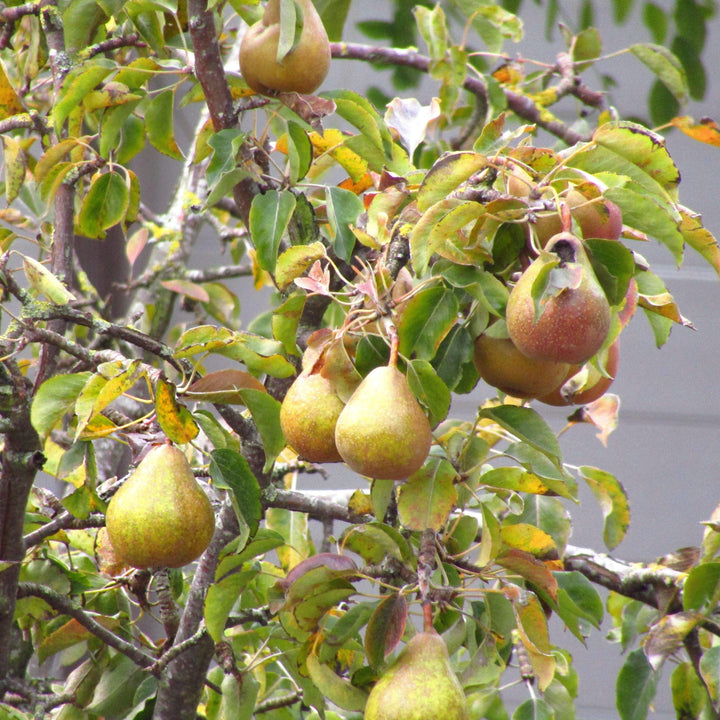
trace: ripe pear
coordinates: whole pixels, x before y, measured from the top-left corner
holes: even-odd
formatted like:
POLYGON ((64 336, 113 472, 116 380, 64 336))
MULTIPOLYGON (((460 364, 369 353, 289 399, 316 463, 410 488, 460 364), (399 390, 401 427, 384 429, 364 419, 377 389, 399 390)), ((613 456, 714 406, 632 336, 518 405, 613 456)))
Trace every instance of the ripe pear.
POLYGON ((376 683, 368 697, 363 720, 469 720, 468 704, 459 681, 451 667, 446 646, 442 638, 434 632, 421 632, 414 636, 407 644, 395 661, 376 683))
POLYGON ((215 519, 210 501, 195 479, 191 468, 183 452, 173 445, 167 443, 152 448, 113 497, 107 508, 106 525, 110 541, 117 555, 129 565, 138 568, 161 567, 181 567, 196 559, 207 547, 215 530, 215 519))
POLYGON ((571 366, 566 363, 531 359, 521 353, 510 339, 481 334, 474 342, 474 363, 482 379, 490 385, 513 397, 525 399, 537 398, 551 393, 559 387, 568 376, 571 366))
POLYGON ((296 43, 280 61, 277 56, 280 37, 280 0, 269 0, 262 19, 250 27, 243 38, 240 49, 240 68, 247 84, 258 93, 269 94, 276 92, 295 92, 303 94, 313 93, 324 81, 330 66, 330 46, 327 33, 320 17, 311 0, 294 0, 298 17, 302 14, 302 29, 296 43))
POLYGON ((596 358, 601 361, 604 373, 589 362, 582 366, 571 365, 566 378, 555 390, 544 396, 537 397, 541 402, 553 406, 583 405, 593 402, 598 399, 608 391, 613 382, 618 371, 620 356, 619 337, 607 348, 602 350, 596 358))
POLYGON ((280 417, 281 426, 288 444, 297 452, 300 457, 311 462, 338 462, 342 460, 335 443, 335 428, 337 420, 345 406, 335 391, 331 382, 320 373, 308 373, 302 372, 288 390, 281 406, 280 417))
POLYGON ((432 441, 431 428, 427 417, 412 393, 404 374, 391 364, 373 369, 363 380, 352 395, 338 418, 335 433, 336 445, 343 460, 357 473, 376 479, 404 479, 421 467, 428 455, 432 441))
POLYGON ((582 364, 596 354, 606 340, 610 329, 611 315, 608 300, 596 277, 581 241, 571 233, 562 232, 552 238, 545 249, 559 258, 559 263, 550 269, 548 263, 556 261, 547 252, 540 255, 522 274, 509 296, 506 311, 507 328, 512 341, 523 354, 532 359, 575 364, 582 364), (546 274, 547 286, 540 300, 537 315, 533 294, 534 283, 543 281, 541 273, 546 274))

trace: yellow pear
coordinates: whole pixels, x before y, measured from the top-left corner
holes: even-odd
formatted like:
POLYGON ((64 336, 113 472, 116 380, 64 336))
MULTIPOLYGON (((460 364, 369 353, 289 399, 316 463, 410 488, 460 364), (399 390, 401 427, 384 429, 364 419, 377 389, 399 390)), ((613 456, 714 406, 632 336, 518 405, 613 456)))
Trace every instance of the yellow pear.
POLYGON ((311 462, 337 462, 341 460, 335 441, 335 426, 344 404, 335 391, 331 382, 320 373, 304 373, 300 374, 288 390, 281 406, 280 419, 282 430, 289 445, 297 452, 300 457, 311 462))
POLYGON ((106 515, 106 527, 111 544, 118 556, 127 564, 137 568, 160 567, 180 567, 196 559, 207 547, 214 533, 215 519, 211 504, 207 496, 195 479, 192 469, 182 451, 173 445, 167 443, 152 448, 109 502, 106 515))
POLYGON ((269 0, 262 19, 250 27, 243 38, 240 50, 240 68, 247 84, 255 91, 264 94, 276 92, 295 92, 303 94, 313 93, 324 81, 330 66, 330 46, 328 36, 321 19, 311 0, 294 0, 298 19, 302 18, 302 28, 295 44, 283 58, 277 59, 280 38, 280 0, 269 0))
POLYGON ((442 638, 436 632, 420 632, 411 639, 388 670, 380 677, 369 695, 364 712, 364 720, 469 720, 469 711, 465 694, 451 666, 446 646, 442 638))
POLYGON ((335 441, 340 455, 350 468, 362 475, 380 479, 404 479, 420 468, 428 455, 432 441, 431 428, 427 417, 412 393, 404 374, 391 364, 373 369, 362 381, 350 398, 338 418, 335 431, 335 441))

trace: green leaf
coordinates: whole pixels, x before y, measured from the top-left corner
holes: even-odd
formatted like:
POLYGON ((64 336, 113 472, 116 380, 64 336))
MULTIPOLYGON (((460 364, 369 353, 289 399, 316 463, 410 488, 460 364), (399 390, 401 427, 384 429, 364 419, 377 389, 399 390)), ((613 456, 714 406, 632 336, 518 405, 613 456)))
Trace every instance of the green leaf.
POLYGON ((290 191, 284 190, 279 192, 274 189, 262 194, 255 195, 252 202, 250 213, 250 231, 257 254, 258 263, 263 270, 273 273, 277 264, 279 246, 295 207, 295 197, 290 191))
POLYGON ((313 147, 307 132, 297 123, 292 121, 288 121, 288 156, 290 168, 290 179, 293 184, 297 183, 305 177, 311 166, 313 158, 313 147))
POLYGON ((355 193, 338 187, 328 186, 325 192, 328 218, 333 234, 333 247, 337 256, 350 263, 356 239, 350 227, 356 225, 359 216, 363 211, 363 202, 355 193))
POLYGON ((327 664, 320 662, 316 654, 310 653, 305 660, 310 678, 317 689, 332 703, 346 710, 361 712, 364 708, 367 698, 367 693, 339 676, 327 664))
POLYGON ((658 240, 669 249, 678 264, 682 263, 684 248, 684 238, 678 227, 680 218, 674 208, 670 207, 656 195, 650 195, 628 188, 610 188, 605 193, 605 197, 618 205, 622 213, 624 223, 645 233, 649 236, 658 240))
POLYGON ((414 356, 431 362, 443 340, 456 323, 459 306, 455 293, 443 287, 430 287, 415 294, 408 302, 403 312, 398 328, 400 341, 399 352, 406 357, 414 356))
POLYGON ((246 135, 236 128, 226 128, 212 135, 207 142, 213 152, 207 167, 207 181, 209 193, 213 191, 223 177, 236 170, 238 154, 246 135))
POLYGON ((479 418, 487 418, 492 420, 522 441, 527 443, 547 457, 555 464, 559 464, 561 457, 561 450, 554 433, 542 417, 530 408, 507 405, 481 409, 478 414, 479 418))
POLYGON ((294 0, 279 0, 280 24, 276 56, 277 63, 281 64, 285 58, 295 45, 302 31, 303 21, 302 12, 298 13, 299 8, 294 0))
POLYGON ((677 718, 684 720, 702 717, 702 711, 706 704, 707 696, 700 680, 691 662, 687 661, 681 663, 675 667, 670 678, 670 685, 673 703, 677 718))
POLYGON ((592 142, 576 153, 567 163, 571 166, 586 170, 594 174, 607 172, 629 177, 641 186, 640 192, 644 191, 659 196, 668 201, 676 200, 680 174, 667 149, 664 139, 656 133, 638 124, 627 121, 616 121, 603 124, 594 133, 592 142))
POLYGON ((252 536, 256 533, 263 514, 261 499, 261 490, 256 477, 252 472, 247 461, 240 453, 230 449, 218 449, 211 451, 210 474, 214 484, 218 487, 230 489, 235 501, 235 505, 241 516, 250 529, 252 536))
POLYGON ((92 62, 86 63, 68 73, 64 79, 60 93, 52 111, 52 118, 58 136, 62 127, 70 113, 77 109, 88 94, 108 76, 116 67, 115 62, 102 58, 96 58, 92 62))
POLYGON ((432 457, 426 465, 412 475, 398 490, 398 510, 401 523, 407 529, 421 531, 426 529, 441 530, 457 501, 457 492, 454 484, 457 474, 454 468, 447 460, 432 457))
POLYGON ((41 263, 28 256, 23 256, 23 269, 30 286, 37 293, 45 297, 53 303, 57 305, 65 305, 75 299, 73 295, 58 278, 54 275, 41 263))
POLYGON ((252 389, 242 389, 241 394, 251 414, 262 439, 266 458, 265 461, 264 472, 269 471, 278 455, 285 447, 285 439, 280 424, 280 413, 281 403, 267 393, 252 389))
POLYGON ((403 562, 413 563, 413 553, 405 537, 395 529, 381 522, 373 522, 365 524, 352 526, 343 532, 340 541, 340 546, 357 554, 367 563, 377 564, 390 557, 403 562))
POLYGON ((700 673, 704 681, 713 704, 717 707, 720 702, 720 646, 716 645, 704 651, 699 665, 700 673))
POLYGON ((174 92, 170 90, 165 90, 153 97, 145 107, 145 121, 148 140, 156 150, 174 159, 182 160, 183 156, 175 138, 174 127, 174 92))
POLYGON ((303 513, 287 510, 283 508, 268 508, 265 519, 266 527, 282 536, 285 546, 277 548, 278 558, 283 568, 287 571, 303 560, 310 556, 313 552, 313 546, 309 531, 308 516, 303 513))
POLYGON ((467 328, 460 325, 455 325, 441 343, 433 359, 432 364, 438 376, 450 390, 455 390, 463 377, 463 366, 472 361, 473 355, 473 340, 467 328))
POLYGON ((720 601, 720 562, 707 562, 691 569, 683 587, 683 607, 686 611, 690 610, 703 611, 712 611, 720 601))
POLYGON ((586 634, 579 632, 577 621, 581 620, 592 624, 595 628, 599 628, 604 616, 604 608, 603 601, 594 585, 583 575, 576 571, 559 571, 554 573, 555 578, 558 584, 558 592, 557 611, 560 617, 569 629, 582 641, 586 634))
POLYGON ((40 437, 44 439, 74 406, 77 399, 92 374, 87 372, 52 377, 42 383, 34 396, 31 411, 31 422, 40 437))
POLYGON ((630 52, 651 70, 680 103, 685 103, 688 98, 689 91, 686 74, 681 62, 669 49, 663 46, 649 43, 639 43, 632 45, 628 48, 630 52))
POLYGON ((417 201, 418 209, 423 213, 452 193, 457 191, 459 187, 488 164, 488 159, 479 153, 463 151, 443 154, 433 165, 424 177, 417 194, 417 201))
MULTIPOLYGON (((204 617, 208 632, 216 643, 224 639, 225 635, 225 627, 228 616, 240 598, 243 591, 251 580, 256 577, 259 572, 259 566, 254 566, 244 570, 229 572, 227 567, 222 562, 218 569, 221 574, 222 579, 209 587, 204 605, 204 617)), ((236 567, 242 567, 242 563, 237 563, 235 555, 229 558, 236 567)))
POLYGON ((512 716, 512 720, 555 720, 555 714, 551 706, 542 698, 534 697, 524 701, 517 707, 512 716))
POLYGON ((124 220, 130 203, 130 191, 124 176, 112 171, 94 176, 88 190, 83 199, 81 208, 78 217, 78 224, 81 232, 89 238, 103 238, 106 230, 124 220))
POLYGON ((616 704, 621 720, 646 720, 656 693, 657 682, 659 677, 648 661, 642 649, 637 649, 629 653, 616 681, 616 704))
POLYGON ((630 522, 630 512, 627 496, 621 484, 612 474, 594 467, 582 466, 579 470, 580 475, 586 482, 597 499, 603 513, 604 521, 603 539, 607 548, 611 550, 617 546, 625 536, 630 522))
POLYGON ((9 206, 17 197, 24 182, 27 168, 27 160, 21 144, 9 135, 3 135, 2 138, 5 172, 5 191, 6 201, 9 206))
POLYGON ((451 393, 443 381, 428 362, 423 360, 412 360, 408 363, 406 376, 412 392, 423 405, 428 409, 430 422, 433 427, 445 419, 448 413, 451 401, 451 393))
POLYGON ((309 267, 317 260, 325 257, 325 246, 320 242, 315 242, 309 245, 295 245, 282 252, 277 259, 275 270, 275 278, 278 288, 283 292, 297 278, 304 274, 309 267))
POLYGON ((483 203, 472 201, 464 201, 450 197, 441 200, 424 213, 413 229, 410 238, 410 245, 413 267, 418 275, 424 274, 433 255, 437 253, 468 265, 475 264, 477 257, 473 252, 477 253, 476 242, 471 249, 467 248, 467 230, 463 235, 463 229, 474 223, 487 212, 483 203))

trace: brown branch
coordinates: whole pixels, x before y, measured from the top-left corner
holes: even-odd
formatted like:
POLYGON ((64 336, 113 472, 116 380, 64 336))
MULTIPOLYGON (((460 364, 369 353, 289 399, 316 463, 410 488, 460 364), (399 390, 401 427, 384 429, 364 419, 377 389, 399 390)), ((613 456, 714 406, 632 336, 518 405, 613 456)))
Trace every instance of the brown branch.
POLYGON ((140 667, 148 668, 154 664, 155 658, 149 655, 115 634, 96 621, 95 619, 69 598, 57 593, 38 583, 23 582, 18 584, 18 598, 31 597, 37 597, 42 599, 55 610, 74 619, 103 642, 129 658, 140 667))
POLYGON ((85 519, 77 518, 67 511, 63 511, 62 513, 37 529, 29 533, 24 536, 24 542, 25 548, 33 547, 61 530, 70 529, 81 529, 101 527, 105 525, 104 515, 100 514, 92 514, 85 519))
MULTIPOLYGON (((376 64, 400 65, 414 68, 425 73, 429 72, 431 64, 430 59, 413 49, 405 49, 385 48, 355 43, 331 43, 332 58, 358 60, 376 64)), ((573 130, 562 122, 544 117, 541 111, 531 99, 508 89, 503 89, 509 108, 519 117, 540 127, 570 145, 590 139, 573 130)), ((487 88, 484 82, 476 77, 466 76, 462 87, 478 96, 483 102, 487 102, 487 88)))
MULTIPOLYGON (((210 636, 202 632, 193 647, 193 652, 183 652, 169 663, 162 672, 153 716, 153 720, 176 720, 184 718, 194 718, 203 688, 208 667, 213 657, 215 646, 210 636)), ((208 589, 214 581, 220 551, 240 532, 234 510, 229 502, 224 502, 219 514, 215 533, 208 548, 198 562, 173 646, 177 646, 196 636, 204 621, 204 604, 208 589)))
MULTIPOLYGON (((208 10, 206 0, 188 0, 189 32, 195 54, 195 74, 203 89, 206 102, 215 131, 235 127, 237 120, 229 87, 227 82, 217 37, 213 13, 208 10)), ((253 197, 260 191, 254 180, 247 178, 236 185, 233 190, 233 198, 245 225, 249 227, 249 214, 253 197)))

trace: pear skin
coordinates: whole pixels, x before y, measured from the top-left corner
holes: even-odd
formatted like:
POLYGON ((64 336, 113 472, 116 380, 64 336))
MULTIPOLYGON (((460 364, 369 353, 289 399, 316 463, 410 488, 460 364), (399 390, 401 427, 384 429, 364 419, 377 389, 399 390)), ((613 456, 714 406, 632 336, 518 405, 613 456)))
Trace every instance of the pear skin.
POLYGON ((305 94, 314 93, 325 79, 330 65, 330 46, 328 36, 321 19, 311 0, 294 0, 302 17, 302 29, 295 45, 279 63, 277 54, 280 37, 280 0, 269 0, 262 19, 250 27, 243 38, 240 50, 240 69, 245 80, 252 89, 261 94, 272 94, 276 92, 294 92, 305 94))
POLYGON ((523 354, 532 359, 572 364, 583 364, 598 352, 607 338, 610 329, 611 313, 607 298, 596 277, 581 241, 569 232, 562 232, 550 239, 545 252, 530 264, 511 291, 506 308, 506 317, 508 332, 514 344, 523 354), (548 253, 555 253, 561 261, 550 273, 559 273, 560 285, 541 299, 540 311, 537 317, 532 295, 533 286, 541 272, 547 269, 548 253))
POLYGON ((364 720, 469 720, 469 711, 465 694, 451 666, 446 646, 442 638, 434 632, 420 632, 411 639, 388 670, 381 676, 370 693, 364 712, 364 720))
POLYGON ((196 559, 207 547, 215 530, 215 519, 210 500, 195 479, 192 469, 182 451, 172 444, 162 444, 152 448, 112 498, 107 508, 106 525, 109 538, 115 552, 126 564, 138 568, 161 567, 181 567, 196 559))
POLYGON ((297 452, 300 457, 311 462, 338 462, 342 460, 335 443, 335 428, 337 420, 345 406, 328 379, 319 373, 301 373, 288 390, 281 406, 280 417, 281 426, 288 444, 297 452))
POLYGON ((531 359, 521 353, 509 338, 498 338, 483 334, 474 341, 474 363, 480 375, 486 383, 513 397, 525 399, 533 399, 549 394, 558 388, 568 376, 571 366, 566 363, 531 359))
POLYGON ((392 365, 375 368, 365 377, 346 404, 337 421, 335 432, 335 440, 339 453, 348 466, 356 472, 371 478, 397 480, 406 478, 421 467, 428 455, 432 441, 431 428, 427 417, 412 393, 404 374, 392 365))

